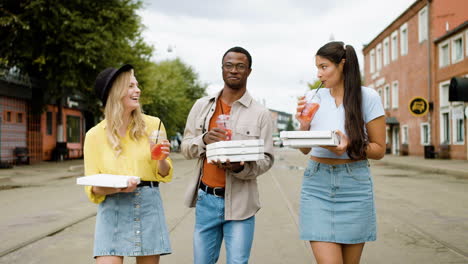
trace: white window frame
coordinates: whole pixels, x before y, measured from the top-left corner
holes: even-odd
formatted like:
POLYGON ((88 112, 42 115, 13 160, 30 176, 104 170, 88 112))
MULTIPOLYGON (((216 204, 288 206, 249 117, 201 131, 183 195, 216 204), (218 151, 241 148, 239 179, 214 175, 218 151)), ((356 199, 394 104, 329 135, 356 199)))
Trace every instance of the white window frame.
POLYGON ((383 100, 383 92, 382 88, 378 88, 380 89, 377 89, 377 91, 382 100, 383 100))
POLYGON ((456 145, 464 145, 465 141, 465 130, 464 111, 464 104, 462 103, 457 103, 456 105, 454 104, 452 105, 452 109, 457 108, 461 108, 461 110, 463 114, 462 118, 460 118, 456 119, 455 116, 452 120, 453 134, 453 144, 456 145), (457 134, 460 127, 461 129, 462 140, 458 140, 457 134), (459 120, 461 120, 461 124, 459 127, 459 120))
POLYGON ((463 34, 458 34, 451 39, 451 59, 453 64, 462 61, 464 58, 464 47, 463 34), (461 41, 461 57, 458 59, 456 58, 455 41, 460 39, 461 41))
POLYGON ((409 129, 408 125, 402 125, 402 131, 401 129, 402 137, 401 143, 404 144, 409 144, 409 129))
POLYGON ((439 103, 440 113, 439 117, 440 123, 439 121, 440 131, 440 143, 443 144, 451 144, 452 138, 451 115, 451 104, 448 100, 448 93, 450 81, 444 81, 446 82, 441 82, 439 85, 439 103), (448 114, 447 124, 448 128, 448 133, 447 135, 445 130, 444 115, 446 114, 448 114), (449 140, 445 141, 445 139, 446 138, 449 140))
POLYGON ((449 87, 450 81, 444 81, 439 84, 439 106, 441 109, 445 107, 450 107, 450 101, 448 100, 449 94, 449 87), (446 89, 446 92, 445 91, 446 89), (445 95, 446 94, 446 97, 445 95))
POLYGON ((383 65, 385 66, 389 64, 390 62, 390 53, 389 55, 390 49, 390 41, 389 37, 386 37, 383 42, 383 65))
POLYGON ((431 132, 431 128, 429 124, 429 123, 425 122, 427 123, 420 123, 420 144, 424 146, 428 145, 430 144, 431 132), (427 140, 428 141, 424 142, 424 127, 427 127, 428 135, 427 140))
POLYGON ((399 93, 399 85, 398 81, 394 81, 393 83, 392 81, 392 88, 391 86, 392 92, 391 90, 392 98, 392 109, 398 109, 399 99, 398 101, 399 93))
POLYGON ((418 27, 419 43, 420 43, 428 39, 428 10, 427 6, 425 6, 419 11, 418 16, 418 27))
POLYGON ((396 29, 391 35, 391 60, 394 61, 398 59, 398 42, 399 44, 398 37, 398 32, 396 29))
POLYGON ((442 144, 446 144, 450 145, 452 141, 452 137, 451 121, 451 113, 450 108, 445 108, 447 109, 440 110, 440 143, 442 144), (446 134, 445 128, 444 117, 444 116, 446 113, 448 117, 447 118, 448 133, 446 134), (447 141, 444 140, 447 138, 447 141))
POLYGON ((450 61, 451 61, 449 40, 445 40, 447 41, 442 42, 438 45, 439 57, 439 68, 442 68, 450 65, 450 61), (446 64, 443 63, 443 47, 444 47, 447 46, 447 52, 448 52, 447 56, 448 60, 446 64))
POLYGON ((408 42, 409 34, 408 27, 407 23, 404 23, 400 28, 400 51, 401 56, 407 55, 409 47, 408 46, 408 42))
POLYGON ((382 45, 383 44, 379 43, 376 48, 376 67, 377 71, 380 71, 382 68, 382 45))
POLYGON ((374 73, 375 71, 375 51, 376 50, 372 49, 369 54, 370 66, 370 73, 374 73))
POLYGON ((391 96, 390 85, 386 84, 384 87, 384 97, 383 95, 384 103, 384 109, 389 109, 390 107, 390 98, 391 96))
POLYGON ((468 56, 468 31, 467 29, 465 36, 465 44, 466 48, 465 51, 465 56, 468 56))

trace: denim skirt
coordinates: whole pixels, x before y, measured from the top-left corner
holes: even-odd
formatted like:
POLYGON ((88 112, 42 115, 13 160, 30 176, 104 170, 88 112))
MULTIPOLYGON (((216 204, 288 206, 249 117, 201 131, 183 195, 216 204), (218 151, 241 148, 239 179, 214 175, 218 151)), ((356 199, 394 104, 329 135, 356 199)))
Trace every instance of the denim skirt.
POLYGON ((369 165, 367 160, 337 165, 329 165, 310 160, 304 174, 300 202, 300 236, 301 240, 331 242, 343 244, 356 244, 376 240, 376 216, 374 202, 373 182, 370 174, 369 165))
POLYGON ((137 188, 133 193, 119 193, 108 195, 104 201, 99 204, 96 221, 94 249, 94 257, 101 256, 134 256, 163 255, 171 253, 171 249, 160 192, 158 187, 143 186, 137 188))

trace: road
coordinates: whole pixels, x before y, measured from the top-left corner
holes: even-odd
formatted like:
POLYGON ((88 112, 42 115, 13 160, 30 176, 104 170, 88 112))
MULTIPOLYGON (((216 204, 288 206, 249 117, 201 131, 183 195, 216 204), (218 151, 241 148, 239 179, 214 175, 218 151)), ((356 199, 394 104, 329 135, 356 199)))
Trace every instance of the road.
MULTIPOLYGON (((437 175, 408 170, 404 170, 372 162, 378 221, 378 241, 366 244, 361 263, 468 263, 468 180, 448 175, 437 175)), ((0 264, 7 263, 31 264, 36 263, 93 263, 92 256, 93 237, 96 206, 88 202, 81 187, 74 184, 75 179, 66 177, 34 186, 4 190, 0 191, 0 207, 2 214, 0 221, 0 264)), ((260 195, 263 207, 257 215, 255 237, 252 252, 251 263, 314 263, 311 251, 308 244, 298 239, 298 210, 301 179, 307 159, 297 151, 285 149, 276 149, 276 160, 274 168, 259 178, 260 195)), ((192 234, 194 222, 194 211, 183 206, 183 197, 188 179, 193 173, 195 161, 186 161, 180 155, 174 154, 175 173, 173 182, 169 184, 162 184, 161 188, 173 250, 173 254, 161 258, 161 263, 192 263, 192 234)), ((127 258, 124 263, 135 263, 133 258, 127 258)), ((224 263, 224 251, 218 263, 224 263)))

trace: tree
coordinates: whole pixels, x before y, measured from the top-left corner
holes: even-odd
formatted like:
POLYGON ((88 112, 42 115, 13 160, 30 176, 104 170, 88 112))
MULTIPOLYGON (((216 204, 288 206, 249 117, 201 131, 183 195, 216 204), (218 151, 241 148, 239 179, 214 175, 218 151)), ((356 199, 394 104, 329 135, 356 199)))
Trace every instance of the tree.
POLYGON ((17 67, 39 82, 39 94, 47 98, 49 102, 43 101, 41 105, 55 101, 70 93, 82 92, 90 100, 97 102, 92 90, 93 83, 98 72, 109 66, 117 66, 125 63, 144 64, 151 56, 152 48, 145 43, 140 35, 142 27, 140 20, 135 11, 141 6, 141 1, 125 0, 111 0, 105 1, 83 0, 32 0, 26 1, 4 0, 0 6, 0 38, 3 42, 0 46, 0 63, 4 67, 17 67))
POLYGON ((139 81, 146 77, 145 86, 141 86, 142 92, 142 102, 145 113, 159 117, 165 124, 168 136, 173 136, 177 132, 182 132, 185 126, 186 120, 191 108, 196 100, 206 94, 205 91, 207 85, 199 82, 198 77, 192 68, 186 65, 179 59, 162 61, 156 64, 152 64, 144 70, 148 72, 143 76, 137 77, 139 81))
POLYGON ((307 84, 308 86, 311 90, 316 89, 321 85, 321 82, 318 78, 317 80, 312 83, 313 84, 309 83, 307 84))
POLYGON ((293 119, 291 118, 289 118, 286 129, 286 131, 294 131, 295 129, 293 123, 293 119))

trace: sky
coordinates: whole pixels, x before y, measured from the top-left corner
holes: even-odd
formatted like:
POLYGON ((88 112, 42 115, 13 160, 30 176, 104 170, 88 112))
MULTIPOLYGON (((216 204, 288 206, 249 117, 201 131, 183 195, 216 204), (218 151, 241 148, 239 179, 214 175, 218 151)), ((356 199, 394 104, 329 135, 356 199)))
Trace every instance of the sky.
POLYGON ((234 46, 240 46, 248 50, 252 57, 252 72, 248 80, 247 89, 257 101, 272 109, 294 114, 298 95, 303 95, 308 89, 307 83, 313 83, 316 79, 315 53, 322 46, 331 40, 342 41, 353 46, 357 52, 361 69, 363 69, 362 48, 380 33, 415 1, 415 0, 284 0, 212 0, 196 1, 190 0, 154 1, 146 0, 139 14, 145 27, 143 34, 145 41, 155 47, 153 59, 159 61, 178 57, 197 72, 201 82, 208 85, 207 92, 212 95, 223 88, 221 68, 221 60, 225 51, 234 46))

